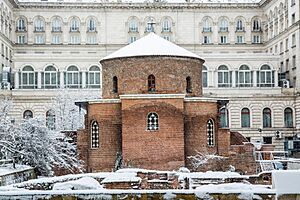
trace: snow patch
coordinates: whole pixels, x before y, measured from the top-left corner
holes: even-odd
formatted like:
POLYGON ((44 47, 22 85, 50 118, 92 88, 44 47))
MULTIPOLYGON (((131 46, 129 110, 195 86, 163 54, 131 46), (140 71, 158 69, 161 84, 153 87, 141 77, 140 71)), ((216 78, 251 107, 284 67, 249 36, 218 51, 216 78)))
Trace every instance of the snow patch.
POLYGON ((33 169, 32 167, 25 165, 16 164, 14 169, 12 164, 6 164, 4 165, 0 165, 0 176, 5 176, 3 175, 11 174, 13 173, 22 171, 27 170, 33 169))
POLYGON ((276 170, 272 171, 272 188, 275 189, 278 194, 299 194, 300 188, 299 179, 300 181, 300 170, 276 170))
POLYGON ((134 173, 122 173, 122 175, 120 175, 120 171, 119 173, 112 173, 105 178, 105 179, 101 181, 101 184, 109 183, 120 182, 118 183, 123 182, 140 182, 141 180, 141 178, 136 176, 138 174, 134 173))
POLYGON ((102 187, 99 183, 98 181, 93 178, 89 177, 84 177, 74 181, 69 181, 62 183, 57 183, 53 185, 53 190, 80 190, 97 189, 102 189, 102 187))

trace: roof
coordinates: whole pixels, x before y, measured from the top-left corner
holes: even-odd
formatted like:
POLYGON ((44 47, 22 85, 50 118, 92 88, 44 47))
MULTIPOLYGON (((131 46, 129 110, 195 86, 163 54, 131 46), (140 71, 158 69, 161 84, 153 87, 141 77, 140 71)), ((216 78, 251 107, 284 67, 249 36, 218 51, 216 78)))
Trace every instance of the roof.
POLYGON ((57 2, 80 3, 105 3, 112 2, 135 3, 148 3, 152 2, 157 3, 161 2, 162 3, 213 3, 217 4, 228 3, 258 3, 262 0, 160 0, 156 1, 150 0, 122 0, 124 1, 116 0, 71 0, 17 0, 17 2, 22 2, 20 3, 27 2, 57 2))
POLYGON ((192 58, 201 59, 199 56, 173 43, 166 40, 152 32, 140 39, 126 46, 107 56, 100 60, 100 61, 117 58, 133 57, 148 56, 165 56, 184 57, 188 57, 192 58))

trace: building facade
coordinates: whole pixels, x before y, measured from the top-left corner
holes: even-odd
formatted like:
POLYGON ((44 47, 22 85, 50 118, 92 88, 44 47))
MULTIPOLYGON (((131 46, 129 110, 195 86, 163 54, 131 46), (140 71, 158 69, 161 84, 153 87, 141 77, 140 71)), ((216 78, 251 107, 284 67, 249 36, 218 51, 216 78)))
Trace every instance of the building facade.
POLYGON ((184 2, 180 3, 152 2, 134 3, 130 2, 70 1, 24 1, 2 0, 1 5, 0 35, 1 49, 1 95, 10 96, 15 100, 12 115, 18 120, 23 119, 25 111, 30 111, 33 116, 46 114, 50 100, 55 94, 56 88, 66 88, 82 94, 102 94, 102 67, 99 60, 118 49, 142 37, 152 31, 164 38, 201 56, 205 61, 202 73, 203 94, 208 97, 216 97, 230 100, 229 104, 220 110, 220 125, 242 133, 251 140, 262 140, 266 143, 275 144, 278 150, 283 150, 284 139, 291 140, 299 133, 300 123, 300 100, 298 95, 300 68, 300 32, 299 2, 295 0, 269 0, 237 2, 184 2))

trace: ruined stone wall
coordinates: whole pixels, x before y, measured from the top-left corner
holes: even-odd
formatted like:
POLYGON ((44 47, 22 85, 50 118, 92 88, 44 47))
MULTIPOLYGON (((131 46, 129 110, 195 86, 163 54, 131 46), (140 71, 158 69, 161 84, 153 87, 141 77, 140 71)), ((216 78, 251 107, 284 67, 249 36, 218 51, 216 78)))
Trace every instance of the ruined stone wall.
POLYGON ((184 133, 183 110, 183 98, 179 99, 138 99, 122 100, 122 148, 124 165, 149 169, 166 170, 172 170, 177 169, 182 166, 184 166, 184 133), (154 131, 147 130, 147 116, 149 112, 154 112, 158 114, 159 120, 159 129, 154 131))
POLYGON ((153 57, 143 57, 123 58, 101 61, 102 66, 103 80, 102 79, 103 87, 103 98, 116 98, 120 95, 125 94, 148 94, 148 76, 152 74, 155 76, 156 88, 156 92, 152 92, 150 93, 171 94, 186 94, 186 79, 189 75, 191 78, 191 83, 192 93, 187 94, 190 96, 202 96, 202 61, 197 59, 160 56, 153 57), (118 93, 113 93, 113 78, 115 75, 118 79, 118 93))

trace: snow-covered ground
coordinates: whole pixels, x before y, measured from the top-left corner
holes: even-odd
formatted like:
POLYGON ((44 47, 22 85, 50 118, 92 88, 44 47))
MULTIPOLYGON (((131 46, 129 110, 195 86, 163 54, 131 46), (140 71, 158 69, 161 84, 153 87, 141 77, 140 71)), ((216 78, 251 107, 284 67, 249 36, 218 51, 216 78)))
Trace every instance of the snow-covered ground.
MULTIPOLYGON (((256 185, 245 182, 239 183, 212 184, 202 185, 194 189, 175 189, 149 190, 138 190, 130 189, 126 190, 114 189, 107 189, 103 188, 103 184, 113 182, 119 182, 126 181, 130 182, 142 180, 137 175, 138 172, 149 173, 157 172, 158 173, 166 173, 160 171, 137 169, 123 169, 113 173, 89 173, 85 174, 69 175, 57 177, 42 178, 28 181, 3 187, 0 187, 0 197, 20 197, 36 195, 41 197, 49 195, 76 195, 74 196, 87 195, 95 196, 104 195, 119 195, 134 194, 138 195, 145 194, 162 194, 167 199, 177 194, 193 194, 200 198, 205 197, 210 194, 238 194, 240 199, 251 199, 258 195, 269 194, 267 195, 286 194, 300 194, 300 184, 297 183, 300 179, 300 170, 273 171, 273 186, 269 185, 256 185), (47 190, 30 190, 30 185, 35 186, 39 184, 52 184, 47 190)), ((211 179, 242 178, 248 178, 246 177, 234 172, 204 172, 190 173, 187 171, 166 172, 172 174, 176 174, 181 180, 186 178, 211 179)))
POLYGON ((26 165, 22 165, 16 164, 14 169, 12 164, 6 164, 4 165, 0 165, 0 176, 2 176, 18 172, 26 170, 33 169, 32 167, 26 165))

